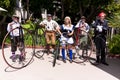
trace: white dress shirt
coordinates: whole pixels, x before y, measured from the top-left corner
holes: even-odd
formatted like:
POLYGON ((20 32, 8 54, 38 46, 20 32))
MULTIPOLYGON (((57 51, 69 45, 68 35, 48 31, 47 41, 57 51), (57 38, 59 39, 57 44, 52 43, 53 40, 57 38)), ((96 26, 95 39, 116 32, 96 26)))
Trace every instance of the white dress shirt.
POLYGON ((57 22, 53 20, 47 21, 49 20, 45 20, 41 22, 40 25, 42 24, 45 25, 45 29, 48 31, 53 31, 59 26, 57 22))
POLYGON ((12 21, 14 22, 9 23, 7 27, 7 31, 11 33, 10 34, 12 36, 19 36, 20 34, 19 35, 19 31, 20 33, 19 28, 16 27, 21 27, 20 26, 20 23, 16 22, 12 21), (12 29, 15 29, 16 30, 14 30, 11 32, 10 32, 12 29), (16 29, 15 28, 17 28, 18 29, 16 29))

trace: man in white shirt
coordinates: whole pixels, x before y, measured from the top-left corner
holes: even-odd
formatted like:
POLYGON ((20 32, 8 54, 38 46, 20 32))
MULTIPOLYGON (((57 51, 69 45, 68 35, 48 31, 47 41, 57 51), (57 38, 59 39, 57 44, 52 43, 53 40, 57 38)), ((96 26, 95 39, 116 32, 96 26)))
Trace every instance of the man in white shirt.
MULTIPOLYGON (((13 21, 9 23, 8 22, 7 31, 11 33, 10 34, 11 42, 11 48, 12 56, 10 57, 14 63, 15 59, 14 61, 15 58, 15 53, 17 49, 17 46, 16 46, 20 40, 20 33, 18 32, 20 32, 18 28, 17 27, 20 27, 19 18, 19 16, 17 15, 13 15, 12 18, 13 21), (14 29, 12 32, 10 32, 12 29, 14 29), (16 27, 17 29, 15 29, 16 27)), ((23 40, 20 41, 23 42, 23 40)))
MULTIPOLYGON (((89 32, 90 27, 89 26, 86 22, 86 20, 85 16, 82 16, 80 20, 75 27, 76 29, 77 27, 77 30, 75 34, 76 36, 76 40, 75 38, 76 42, 76 48, 79 49, 78 47, 79 43, 80 41, 80 43, 85 42, 86 46, 86 50, 85 48, 87 54, 87 43, 88 37, 87 32, 89 32), (79 41, 80 34, 82 36, 79 41)), ((84 50, 83 49, 83 51, 84 51, 84 50)))
MULTIPOLYGON (((79 29, 86 31, 84 32, 88 32, 90 27, 89 26, 86 22, 86 19, 83 15, 80 20, 75 27, 76 28, 81 28, 79 29)), ((83 34, 84 34, 84 33, 83 32, 83 34)))
POLYGON ((47 45, 47 49, 51 48, 50 47, 49 45, 51 44, 54 49, 56 38, 55 32, 58 30, 56 29, 60 27, 59 26, 57 22, 53 20, 52 19, 52 15, 50 14, 47 15, 47 20, 43 20, 40 24, 40 26, 45 27, 45 33, 46 31, 45 36, 47 45))
MULTIPOLYGON (((17 15, 13 15, 12 19, 14 20, 10 23, 8 23, 7 30, 9 32, 13 29, 19 27, 20 27, 20 23, 18 22, 19 18, 17 15)), ((10 34, 11 37, 16 36, 16 37, 19 36, 19 29, 14 29, 16 30, 13 30, 10 34)))

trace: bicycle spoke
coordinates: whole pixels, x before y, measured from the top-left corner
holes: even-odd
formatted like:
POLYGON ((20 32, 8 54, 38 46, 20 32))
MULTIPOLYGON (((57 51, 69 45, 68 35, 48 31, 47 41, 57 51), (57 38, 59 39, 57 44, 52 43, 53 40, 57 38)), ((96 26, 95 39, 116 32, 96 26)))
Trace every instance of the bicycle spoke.
POLYGON ((35 51, 34 48, 34 41, 32 36, 28 30, 23 28, 22 29, 24 32, 24 36, 19 36, 21 37, 17 39, 17 44, 13 46, 17 46, 16 47, 15 55, 14 56, 10 56, 12 55, 11 48, 11 44, 12 46, 10 39, 11 41, 10 35, 9 37, 10 32, 15 31, 13 30, 18 29, 22 30, 19 28, 14 28, 16 29, 12 29, 11 31, 7 33, 3 41, 2 46, 2 51, 3 57, 6 63, 11 67, 16 69, 20 69, 26 66, 30 63, 33 58, 34 52, 35 51), (7 48, 4 48, 5 44, 7 45, 7 48), (21 41, 22 38, 23 41, 21 41), (23 58, 21 58, 22 55, 23 58), (28 41, 29 39, 29 43, 28 41))

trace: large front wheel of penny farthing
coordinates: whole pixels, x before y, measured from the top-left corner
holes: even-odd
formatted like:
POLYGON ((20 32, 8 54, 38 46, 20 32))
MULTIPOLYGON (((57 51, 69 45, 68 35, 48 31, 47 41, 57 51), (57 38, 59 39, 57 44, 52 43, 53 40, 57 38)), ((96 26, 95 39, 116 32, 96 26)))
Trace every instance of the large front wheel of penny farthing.
POLYGON ((9 32, 8 32, 4 38, 2 45, 2 53, 4 60, 8 65, 8 66, 13 68, 16 69, 20 69, 24 67, 25 67, 30 64, 33 59, 33 58, 35 51, 34 46, 34 42, 33 38, 34 39, 32 35, 27 29, 21 28, 17 28, 13 29, 9 32), (17 37, 12 37, 11 38, 10 33, 17 31, 17 30, 21 30, 19 31, 21 34, 21 36, 17 37), (12 50, 11 46, 15 47, 12 49, 16 50, 14 56, 12 55, 12 51, 10 50, 12 50))
POLYGON ((89 34, 89 33, 86 32, 81 30, 84 34, 87 34, 85 35, 80 34, 79 36, 75 36, 75 38, 78 40, 75 42, 78 42, 76 47, 75 48, 75 54, 73 56, 73 62, 78 63, 82 63, 90 59, 91 56, 93 52, 93 47, 94 47, 92 38, 91 37, 89 34), (77 37, 78 38, 76 38, 76 37, 77 37))

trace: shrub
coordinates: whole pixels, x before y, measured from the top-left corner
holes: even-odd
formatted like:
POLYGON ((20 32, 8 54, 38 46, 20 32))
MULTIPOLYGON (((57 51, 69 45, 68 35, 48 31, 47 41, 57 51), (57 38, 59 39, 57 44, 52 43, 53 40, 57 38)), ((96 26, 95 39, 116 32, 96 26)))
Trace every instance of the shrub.
POLYGON ((110 52, 110 53, 115 54, 120 54, 120 35, 116 34, 118 35, 114 35, 112 39, 113 40, 110 40, 108 45, 110 52))

